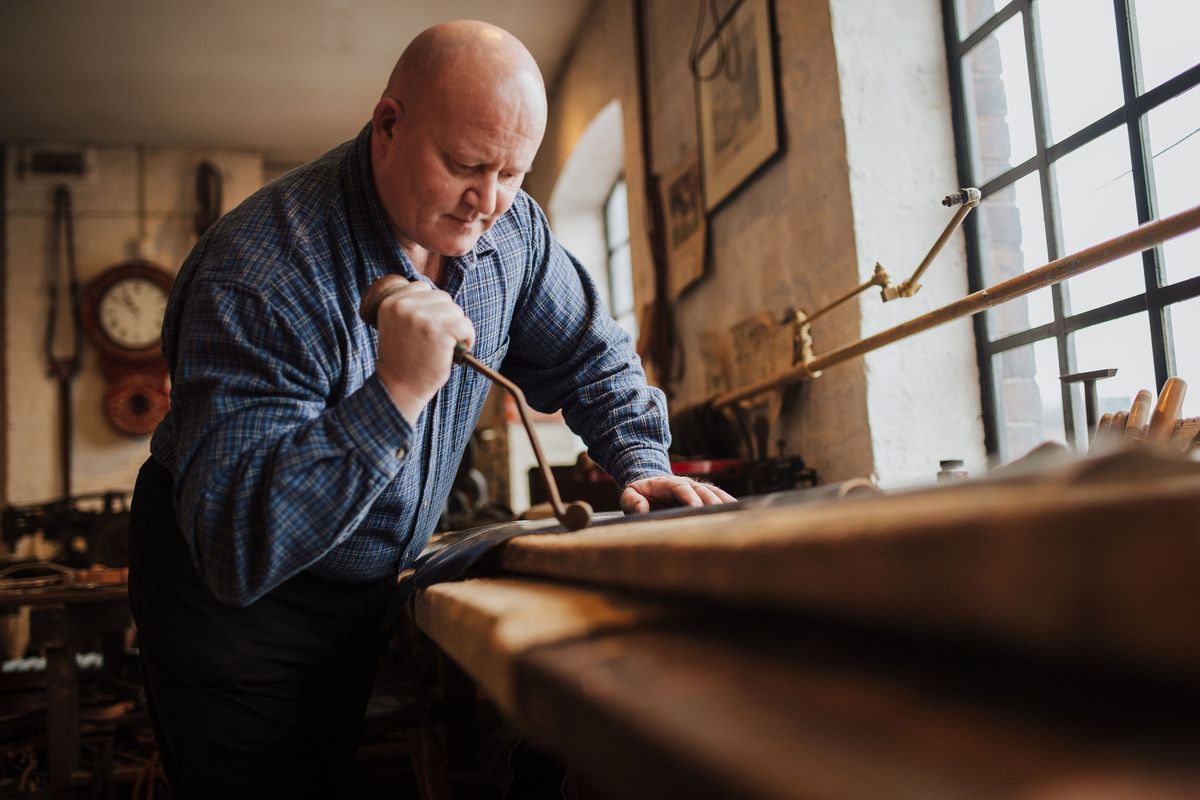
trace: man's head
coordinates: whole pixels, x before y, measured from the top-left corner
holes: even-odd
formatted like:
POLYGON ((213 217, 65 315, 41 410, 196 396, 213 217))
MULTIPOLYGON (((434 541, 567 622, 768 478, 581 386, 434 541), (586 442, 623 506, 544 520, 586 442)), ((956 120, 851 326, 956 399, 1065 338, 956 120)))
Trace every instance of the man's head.
POLYGON ((437 25, 416 36, 400 57, 372 117, 372 164, 376 189, 397 237, 406 249, 419 248, 447 256, 464 255, 511 205, 540 145, 546 124, 545 88, 538 67, 527 49, 510 33, 484 22, 458 21, 437 25))

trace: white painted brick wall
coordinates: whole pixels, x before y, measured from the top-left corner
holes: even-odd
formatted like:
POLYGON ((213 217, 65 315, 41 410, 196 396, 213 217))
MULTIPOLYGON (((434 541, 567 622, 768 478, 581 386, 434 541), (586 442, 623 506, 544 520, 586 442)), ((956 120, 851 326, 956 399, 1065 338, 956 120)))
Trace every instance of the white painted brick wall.
MULTIPOLYGON (((882 262, 895 283, 908 279, 953 214, 939 202, 958 187, 940 6, 937 0, 830 0, 832 26, 838 66, 860 282, 871 276, 876 261, 882 262)), ((974 473, 982 470, 985 460, 977 367, 970 319, 962 319, 867 354, 867 405, 876 479, 884 486, 932 482, 941 459, 962 458, 974 473)), ((953 237, 922 279, 923 289, 914 297, 883 304, 876 289, 859 298, 863 336, 887 329, 967 294, 965 255, 961 230, 953 237)))

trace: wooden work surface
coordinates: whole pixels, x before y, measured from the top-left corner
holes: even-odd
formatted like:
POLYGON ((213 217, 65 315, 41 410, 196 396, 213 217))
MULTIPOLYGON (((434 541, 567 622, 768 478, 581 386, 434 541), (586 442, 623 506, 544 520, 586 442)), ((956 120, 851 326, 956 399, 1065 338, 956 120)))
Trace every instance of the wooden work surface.
POLYGON ((1200 720, 1196 698, 1114 676, 1088 676, 1007 655, 830 628, 815 621, 739 615, 709 609, 675 609, 612 590, 580 589, 509 577, 442 584, 420 592, 416 605, 417 624, 482 686, 534 741, 562 756, 607 798, 690 797, 767 798, 1200 797, 1200 720))
POLYGON ((415 622, 536 741, 560 754, 602 797, 1025 797, 1200 797, 1200 478, 1189 464, 1118 481, 1113 475, 958 486, 952 490, 630 524, 572 534, 521 537, 506 544, 497 562, 507 574, 429 587, 414 598, 415 622))
POLYGON ((1111 660, 1200 684, 1200 464, 1143 460, 1135 456, 1094 464, 1078 465, 1039 479, 968 483, 939 489, 616 526, 563 535, 519 537, 503 547, 499 562, 505 571, 616 587, 735 607, 799 612, 952 638, 979 638, 1055 656, 1111 660))

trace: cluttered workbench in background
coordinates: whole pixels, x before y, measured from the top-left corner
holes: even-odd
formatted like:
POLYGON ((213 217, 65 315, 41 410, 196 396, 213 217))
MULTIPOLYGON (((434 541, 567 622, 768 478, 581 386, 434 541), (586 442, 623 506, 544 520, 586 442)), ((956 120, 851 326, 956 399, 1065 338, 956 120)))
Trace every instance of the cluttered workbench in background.
MULTIPOLYGON (((98 785, 91 771, 80 772, 82 717, 93 723, 111 724, 127 716, 136 727, 145 728, 145 720, 138 718, 136 701, 107 696, 100 707, 93 703, 81 713, 78 655, 85 650, 97 650, 110 675, 116 672, 126 648, 127 632, 132 625, 126 583, 128 570, 107 568, 69 569, 45 561, 15 565, 22 575, 40 572, 37 577, 15 577, 11 567, 0 581, 0 609, 9 614, 23 608, 29 608, 29 649, 44 658, 44 669, 0 675, 0 711, 10 735, 21 730, 21 720, 44 713, 44 727, 32 723, 33 739, 6 739, 5 750, 27 752, 28 764, 16 791, 23 793, 36 790, 31 778, 37 765, 37 753, 45 750, 49 798, 72 797, 72 786, 98 785)), ((138 694, 134 686, 128 696, 138 694)))

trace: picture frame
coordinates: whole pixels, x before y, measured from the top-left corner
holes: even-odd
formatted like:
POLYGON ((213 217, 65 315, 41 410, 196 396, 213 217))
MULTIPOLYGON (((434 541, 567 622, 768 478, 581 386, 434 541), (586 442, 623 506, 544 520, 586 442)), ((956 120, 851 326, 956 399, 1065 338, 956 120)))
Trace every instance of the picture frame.
POLYGON ((701 278, 705 271, 707 230, 698 154, 693 151, 665 172, 659 179, 659 200, 666 229, 666 250, 668 273, 667 287, 671 300, 676 299, 701 278))
POLYGON ((774 27, 770 0, 741 0, 724 19, 719 29, 698 51, 695 64, 696 105, 702 182, 706 213, 714 211, 780 151, 781 141, 777 98, 774 27))

